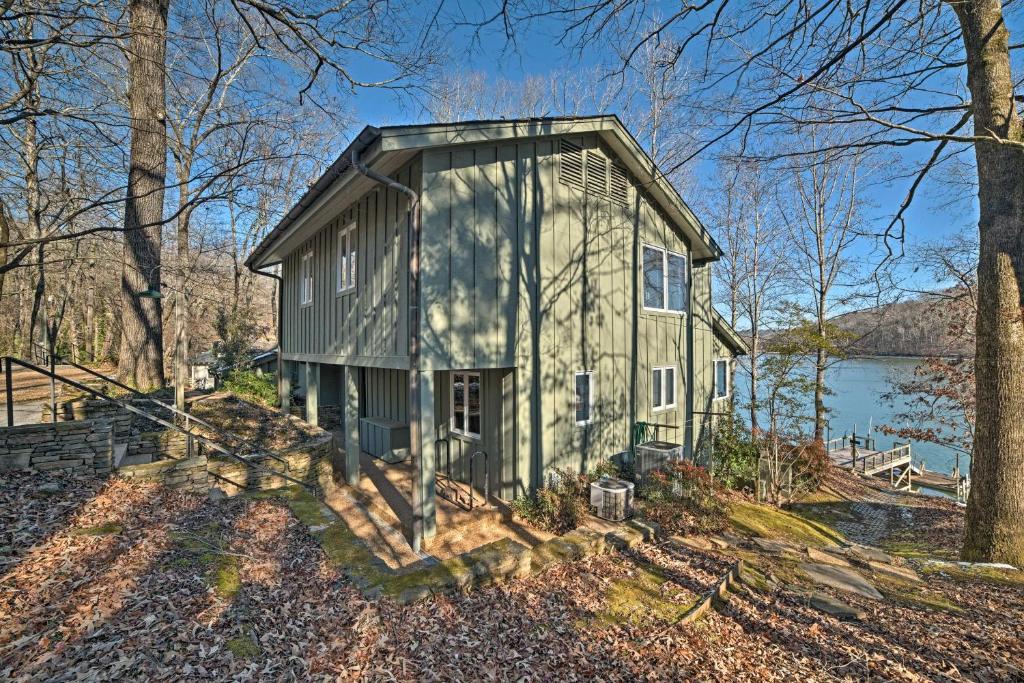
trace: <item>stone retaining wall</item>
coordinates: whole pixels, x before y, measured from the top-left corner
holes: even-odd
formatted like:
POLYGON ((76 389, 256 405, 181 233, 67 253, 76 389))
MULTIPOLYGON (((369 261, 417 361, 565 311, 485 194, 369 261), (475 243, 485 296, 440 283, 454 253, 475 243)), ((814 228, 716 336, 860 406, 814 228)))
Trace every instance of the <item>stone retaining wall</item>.
POLYGON ((205 494, 210 487, 207 469, 208 464, 206 456, 199 456, 194 458, 175 460, 166 460, 145 464, 122 467, 117 470, 117 475, 128 480, 157 483, 161 484, 173 489, 205 494))
POLYGON ((127 456, 133 456, 140 455, 149 456, 152 461, 171 459, 178 460, 184 459, 188 456, 187 447, 187 436, 182 432, 166 429, 165 430, 132 434, 129 438, 127 450, 127 456))
POLYGON ((332 452, 334 447, 332 434, 323 434, 310 442, 276 453, 285 463, 269 456, 254 457, 253 461, 262 467, 249 467, 232 458, 211 457, 209 461, 210 487, 220 488, 231 496, 246 490, 265 490, 288 486, 293 483, 275 474, 283 472, 292 478, 308 483, 323 485, 332 475, 332 452))
POLYGON ((39 471, 62 470, 78 473, 93 473, 103 475, 110 472, 113 446, 113 428, 108 420, 91 420, 89 421, 61 422, 54 424, 33 424, 0 429, 0 471, 30 469, 39 471))

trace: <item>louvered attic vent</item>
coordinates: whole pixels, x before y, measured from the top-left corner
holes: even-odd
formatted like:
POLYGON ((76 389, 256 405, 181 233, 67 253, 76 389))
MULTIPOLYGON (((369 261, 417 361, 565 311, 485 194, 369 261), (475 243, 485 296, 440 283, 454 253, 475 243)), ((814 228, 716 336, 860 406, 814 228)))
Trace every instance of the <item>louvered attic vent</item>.
POLYGON ((581 189, 584 187, 583 152, 581 147, 563 138, 560 142, 560 171, 559 178, 562 183, 581 189))
POLYGON ((610 182, 609 195, 611 199, 623 205, 628 204, 629 198, 629 183, 627 174, 625 169, 617 164, 612 162, 610 172, 610 182))
POLYGON ((607 195, 608 191, 608 169, 609 163, 607 159, 598 153, 589 150, 586 155, 586 183, 588 192, 601 195, 607 195))

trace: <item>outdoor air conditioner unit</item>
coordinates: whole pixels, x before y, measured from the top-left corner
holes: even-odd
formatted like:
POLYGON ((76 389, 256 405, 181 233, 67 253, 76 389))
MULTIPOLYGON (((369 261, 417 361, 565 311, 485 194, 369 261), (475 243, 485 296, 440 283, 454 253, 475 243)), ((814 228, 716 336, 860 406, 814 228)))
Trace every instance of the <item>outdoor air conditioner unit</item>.
POLYGON ((597 516, 603 519, 611 521, 623 521, 632 515, 634 484, 620 479, 608 477, 603 477, 597 481, 593 482, 590 487, 590 503, 597 516))
POLYGON ((655 470, 662 468, 670 462, 676 460, 682 460, 684 456, 684 447, 679 444, 661 441, 653 441, 635 446, 635 478, 642 486, 646 481, 648 476, 655 470))

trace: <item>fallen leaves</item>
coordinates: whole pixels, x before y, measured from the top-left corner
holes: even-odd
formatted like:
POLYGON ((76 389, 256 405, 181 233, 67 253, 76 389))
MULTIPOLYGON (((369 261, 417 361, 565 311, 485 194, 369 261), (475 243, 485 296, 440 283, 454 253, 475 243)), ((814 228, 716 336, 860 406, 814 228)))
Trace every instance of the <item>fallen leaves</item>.
POLYGON ((799 594, 783 587, 733 595, 725 607, 690 627, 672 627, 658 601, 683 604, 704 592, 732 561, 722 554, 650 545, 629 552, 558 565, 525 580, 409 606, 368 599, 327 565, 323 552, 285 505, 272 499, 232 499, 215 502, 145 484, 59 477, 60 491, 41 495, 38 475, 11 474, 0 481, 0 505, 5 563, 0 568, 0 678, 14 680, 136 679, 147 680, 493 680, 497 681, 672 680, 1012 679, 1022 677, 1024 596, 1020 587, 965 583, 930 575, 927 588, 962 606, 963 612, 922 609, 909 603, 853 601, 869 615, 863 623, 844 623, 819 614, 799 594), (230 566, 230 590, 219 590, 219 568, 230 566))

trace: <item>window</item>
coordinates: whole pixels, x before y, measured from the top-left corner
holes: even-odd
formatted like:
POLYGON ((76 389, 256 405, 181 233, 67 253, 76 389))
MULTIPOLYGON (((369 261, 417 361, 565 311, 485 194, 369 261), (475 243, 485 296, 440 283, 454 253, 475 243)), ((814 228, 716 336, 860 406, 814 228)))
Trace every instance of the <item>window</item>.
POLYGON ((575 375, 575 420, 577 425, 584 425, 592 423, 594 398, 593 395, 593 372, 577 372, 575 375))
POLYGON ((665 366, 652 369, 652 409, 657 412, 677 407, 676 394, 676 382, 677 368, 673 366, 665 366))
POLYGON ((356 264, 356 223, 351 223, 339 231, 336 258, 336 290, 338 294, 355 290, 357 273, 356 264))
POLYGON ((451 432, 473 438, 479 438, 481 434, 481 388, 480 373, 452 372, 452 407, 451 432))
POLYGON ((719 399, 728 397, 730 393, 729 380, 729 359, 716 359, 714 362, 714 391, 713 395, 714 399, 719 399))
POLYGON ((310 251, 303 255, 300 262, 300 305, 306 306, 311 304, 313 300, 313 281, 312 260, 313 252, 310 251))
POLYGON ((679 313, 685 312, 687 296, 686 277, 686 257, 682 255, 649 245, 643 245, 644 308, 679 313))

